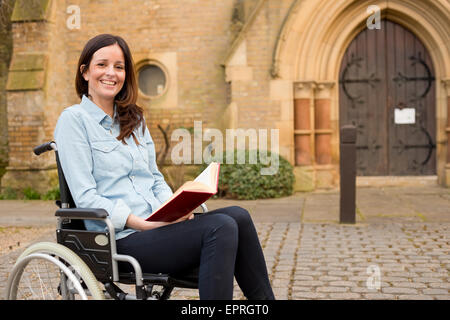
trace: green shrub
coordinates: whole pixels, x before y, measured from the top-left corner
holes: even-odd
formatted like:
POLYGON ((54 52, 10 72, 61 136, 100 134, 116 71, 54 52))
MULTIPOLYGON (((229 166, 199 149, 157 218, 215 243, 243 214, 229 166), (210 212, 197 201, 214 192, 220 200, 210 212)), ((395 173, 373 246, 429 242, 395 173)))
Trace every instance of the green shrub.
POLYGON ((44 200, 59 200, 60 198, 60 190, 58 185, 50 190, 44 195, 42 195, 41 199, 44 200))
POLYGON ((17 193, 13 188, 9 187, 5 187, 0 195, 0 200, 13 200, 18 198, 17 193))
POLYGON ((24 200, 39 200, 41 197, 41 195, 36 191, 32 188, 30 187, 26 187, 28 188, 23 189, 24 200))
MULTIPOLYGON (((283 157, 279 156, 279 166, 277 172, 272 175, 261 175, 261 168, 269 168, 270 164, 266 165, 262 164, 259 155, 257 151, 257 164, 249 164, 249 157, 250 151, 245 150, 245 164, 237 164, 237 152, 235 149, 234 156, 234 164, 226 164, 226 152, 223 153, 220 170, 219 179, 219 184, 217 196, 226 198, 251 200, 255 199, 274 198, 292 195, 295 178, 291 164, 283 157)), ((267 151, 268 159, 271 159, 271 153, 267 151)), ((202 165, 200 172, 204 169, 207 165, 202 165)))

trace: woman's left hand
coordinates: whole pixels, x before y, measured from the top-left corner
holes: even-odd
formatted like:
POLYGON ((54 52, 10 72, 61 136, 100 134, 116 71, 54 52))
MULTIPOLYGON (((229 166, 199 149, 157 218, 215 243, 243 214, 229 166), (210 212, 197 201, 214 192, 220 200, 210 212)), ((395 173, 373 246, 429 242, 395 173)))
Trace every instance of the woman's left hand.
POLYGON ((191 212, 184 216, 172 222, 173 223, 182 222, 180 221, 190 220, 194 218, 194 215, 192 211, 191 212))

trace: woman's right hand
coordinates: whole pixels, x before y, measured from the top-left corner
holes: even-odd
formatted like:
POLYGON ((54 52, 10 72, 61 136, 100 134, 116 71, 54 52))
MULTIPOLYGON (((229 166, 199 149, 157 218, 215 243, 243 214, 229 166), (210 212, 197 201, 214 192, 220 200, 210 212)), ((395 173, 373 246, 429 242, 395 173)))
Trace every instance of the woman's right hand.
POLYGON ((126 224, 127 227, 137 230, 142 231, 149 230, 163 226, 167 224, 168 223, 162 222, 157 221, 159 222, 148 221, 133 214, 130 214, 127 219, 126 224))
POLYGON ((191 212, 190 212, 186 215, 172 222, 169 223, 175 223, 187 220, 190 220, 194 218, 194 215, 192 210, 191 212))
POLYGON ((148 221, 135 215, 131 214, 129 215, 127 220, 126 222, 126 226, 133 229, 142 231, 149 230, 168 225, 194 218, 194 214, 191 212, 186 215, 176 220, 171 222, 155 221, 148 221))

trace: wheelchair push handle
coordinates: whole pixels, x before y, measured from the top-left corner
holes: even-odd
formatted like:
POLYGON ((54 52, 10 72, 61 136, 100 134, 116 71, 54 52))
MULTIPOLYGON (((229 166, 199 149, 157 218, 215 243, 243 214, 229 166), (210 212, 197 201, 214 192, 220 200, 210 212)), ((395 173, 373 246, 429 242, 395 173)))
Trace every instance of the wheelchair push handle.
POLYGON ((38 146, 33 149, 33 152, 36 154, 34 155, 39 155, 45 152, 52 150, 57 150, 56 148, 56 144, 54 141, 50 141, 50 142, 45 143, 38 146))

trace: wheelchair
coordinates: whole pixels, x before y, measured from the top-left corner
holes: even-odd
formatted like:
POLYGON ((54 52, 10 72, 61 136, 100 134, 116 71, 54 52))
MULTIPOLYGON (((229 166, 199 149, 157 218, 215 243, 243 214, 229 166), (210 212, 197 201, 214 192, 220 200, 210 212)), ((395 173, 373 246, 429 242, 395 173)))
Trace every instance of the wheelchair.
MULTIPOLYGON (((17 260, 10 273, 7 282, 5 296, 6 300, 27 299, 58 299, 62 300, 89 299, 144 300, 150 299, 157 300, 168 300, 174 288, 198 289, 198 268, 177 275, 159 273, 155 274, 143 273, 139 262, 131 256, 118 254, 116 250, 115 231, 106 211, 102 209, 76 208, 60 164, 56 143, 51 141, 34 148, 34 153, 38 155, 51 150, 55 151, 56 160, 60 190, 60 199, 55 202, 59 208, 55 214, 57 218, 56 243, 50 242, 42 242, 36 243, 24 250, 17 260), (83 220, 102 220, 107 227, 105 232, 92 232, 85 229, 83 220), (133 272, 121 272, 118 262, 131 264, 133 272), (120 284, 135 286, 135 294, 124 291, 120 288, 120 284)), ((202 212, 207 212, 206 204, 201 204, 202 212)))

